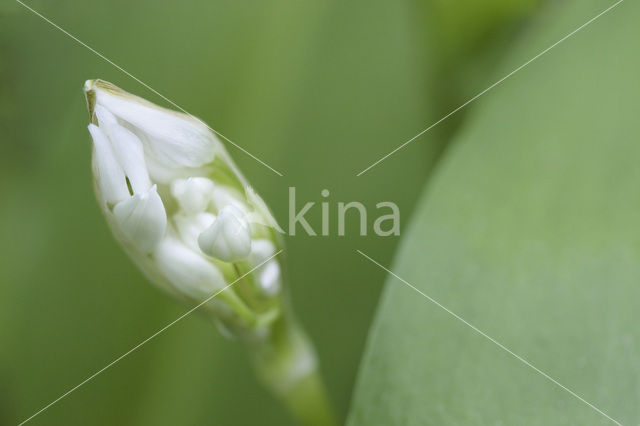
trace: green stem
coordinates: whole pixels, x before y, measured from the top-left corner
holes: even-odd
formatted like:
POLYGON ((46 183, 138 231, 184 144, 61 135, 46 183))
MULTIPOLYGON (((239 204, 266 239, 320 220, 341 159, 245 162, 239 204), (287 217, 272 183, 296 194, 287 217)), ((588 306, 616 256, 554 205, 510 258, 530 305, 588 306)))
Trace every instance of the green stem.
POLYGON ((300 426, 335 426, 337 423, 323 383, 319 373, 315 352, 310 341, 292 317, 286 313, 275 322, 268 338, 260 343, 252 343, 253 347, 251 351, 258 374, 264 383, 283 403, 300 426))

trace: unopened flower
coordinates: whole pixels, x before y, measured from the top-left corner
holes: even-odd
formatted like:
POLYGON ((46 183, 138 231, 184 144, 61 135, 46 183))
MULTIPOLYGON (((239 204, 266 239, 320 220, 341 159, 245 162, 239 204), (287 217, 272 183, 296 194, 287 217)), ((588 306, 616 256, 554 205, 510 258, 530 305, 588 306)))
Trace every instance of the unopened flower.
POLYGON ((89 131, 93 140, 92 162, 96 196, 110 228, 127 253, 150 280, 174 295, 206 310, 225 334, 238 338, 246 344, 260 378, 284 403, 301 424, 334 425, 333 416, 322 386, 312 345, 296 321, 284 295, 283 268, 277 255, 281 250, 279 228, 264 202, 247 183, 221 144, 207 126, 196 118, 159 107, 101 80, 88 80, 84 88, 90 116, 89 131))
POLYGON ((231 204, 221 209, 218 213, 217 219, 211 225, 211 226, 199 235, 198 241, 200 249, 206 254, 210 256, 227 262, 231 262, 247 258, 251 251, 251 231, 248 223, 243 217, 243 212, 231 204))
POLYGON ((188 115, 161 108, 101 80, 88 80, 84 88, 91 120, 89 131, 93 140, 93 169, 97 199, 113 233, 139 267, 157 284, 187 300, 200 301, 229 284, 258 265, 265 264, 222 295, 208 306, 223 327, 241 333, 261 333, 268 323, 278 317, 281 309, 279 295, 283 279, 278 258, 269 259, 278 249, 277 225, 264 203, 249 186, 219 141, 204 123, 188 115))

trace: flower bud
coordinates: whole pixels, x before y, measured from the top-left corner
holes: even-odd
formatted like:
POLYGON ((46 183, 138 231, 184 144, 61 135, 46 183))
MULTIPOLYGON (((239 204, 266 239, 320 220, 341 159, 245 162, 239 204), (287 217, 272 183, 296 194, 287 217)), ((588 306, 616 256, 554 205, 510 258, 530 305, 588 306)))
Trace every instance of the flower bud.
POLYGON ((186 179, 178 179, 171 183, 171 193, 185 212, 189 214, 196 214, 205 211, 212 198, 215 187, 212 181, 208 179, 200 177, 193 177, 186 179))
POLYGON ((209 310, 223 327, 236 333, 257 336, 268 334, 269 325, 281 315, 281 297, 282 269, 278 259, 274 258, 278 244, 273 230, 280 230, 263 201, 248 184, 215 136, 204 123, 194 117, 159 107, 101 80, 88 80, 84 88, 91 120, 89 131, 93 140, 93 170, 96 194, 101 208, 113 233, 137 265, 157 284, 185 299, 200 302, 231 283, 236 287, 225 290, 216 302, 216 309, 209 310))
POLYGON ((125 234, 140 251, 146 254, 151 252, 158 244, 163 237, 167 224, 167 220, 164 206, 157 192, 156 184, 149 191, 136 193, 131 197, 116 204, 112 210, 117 222, 125 234))
POLYGON ((304 423, 333 425, 331 410, 326 403, 312 346, 295 319, 283 293, 283 268, 277 255, 281 252, 277 232, 282 232, 264 202, 248 184, 221 144, 205 124, 194 117, 162 108, 100 80, 88 80, 84 87, 90 118, 89 131, 93 140, 92 165, 95 191, 100 207, 113 234, 136 265, 157 285, 194 307, 180 318, 201 306, 225 334, 242 340, 248 347, 259 377, 304 423))
POLYGON ((224 277, 216 267, 201 256, 176 239, 166 238, 159 246, 155 254, 157 265, 160 271, 164 274, 175 289, 186 294, 195 299, 205 299, 216 291, 222 289, 226 284, 224 277))
POLYGON ((233 262, 247 258, 251 250, 251 237, 249 225, 243 217, 243 213, 239 209, 232 205, 228 205, 222 209, 213 224, 199 236, 198 241, 199 246, 204 253, 210 256, 226 262, 233 262))

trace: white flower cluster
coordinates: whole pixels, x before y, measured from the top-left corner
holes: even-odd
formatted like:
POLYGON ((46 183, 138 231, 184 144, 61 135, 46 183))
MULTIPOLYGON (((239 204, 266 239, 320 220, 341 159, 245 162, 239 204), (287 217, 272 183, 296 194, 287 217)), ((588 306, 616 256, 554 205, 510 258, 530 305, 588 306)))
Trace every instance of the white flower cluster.
POLYGON ((112 84, 99 80, 88 80, 84 88, 91 119, 89 130, 93 140, 93 167, 96 195, 113 233, 136 263, 151 279, 173 293, 194 301, 205 299, 257 266, 266 261, 260 268, 243 280, 244 290, 252 293, 251 297, 231 292, 222 300, 229 302, 226 307, 218 306, 218 312, 227 312, 227 318, 243 317, 241 313, 265 310, 260 301, 277 299, 283 285, 279 259, 271 258, 278 249, 277 225, 261 199, 247 184, 219 141, 204 123, 188 115, 165 109, 123 91, 112 84))

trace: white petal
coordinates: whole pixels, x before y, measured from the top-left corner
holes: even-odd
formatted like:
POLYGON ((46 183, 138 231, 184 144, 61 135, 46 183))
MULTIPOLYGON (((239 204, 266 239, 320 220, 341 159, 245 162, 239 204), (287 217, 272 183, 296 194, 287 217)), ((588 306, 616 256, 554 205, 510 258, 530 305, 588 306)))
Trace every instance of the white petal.
POLYGON ((108 141, 107 137, 99 127, 93 124, 89 124, 88 128, 93 140, 94 149, 93 153, 94 169, 94 176, 97 182, 101 197, 108 203, 116 203, 130 197, 126 184, 125 174, 118 162, 108 141))
POLYGON ((169 185, 176 179, 186 179, 192 176, 205 173, 205 170, 192 168, 169 168, 155 160, 153 156, 146 155, 145 160, 149 174, 153 182, 158 184, 169 185))
POLYGON ((241 211, 244 216, 249 212, 249 208, 241 201, 242 195, 236 190, 223 185, 216 185, 212 193, 212 201, 215 208, 219 211, 225 207, 230 205, 241 211))
POLYGON ((243 219, 241 211, 233 206, 227 206, 221 210, 213 224, 199 236, 198 243, 201 250, 208 255, 226 262, 234 262, 245 258, 250 254, 251 248, 251 233, 248 223, 243 219))
POLYGON ((193 298, 200 300, 212 295, 215 291, 223 288, 226 284, 225 280, 220 271, 204 257, 191 250, 178 240, 171 238, 165 238, 158 247, 155 253, 157 265, 160 270, 167 279, 174 285, 177 290, 193 298))
POLYGON ((212 225, 216 217, 210 213, 205 212, 194 215, 187 215, 179 213, 173 216, 173 220, 176 226, 179 235, 182 240, 188 247, 197 252, 200 253, 200 249, 198 243, 198 238, 200 234, 212 225))
POLYGON ((139 138, 134 134, 119 124, 114 115, 100 105, 96 105, 95 112, 100 128, 104 131, 110 142, 116 157, 122 167, 132 186, 134 193, 147 191, 151 188, 151 183, 145 162, 143 146, 139 138))
POLYGON ((120 119, 130 124, 131 129, 137 134, 145 145, 145 152, 154 157, 156 161, 169 168, 186 167, 199 167, 213 160, 215 152, 221 148, 220 143, 209 129, 201 121, 187 115, 161 108, 135 96, 111 93, 100 88, 96 88, 97 103, 105 107, 120 119))
POLYGON ((161 199, 157 192, 155 184, 148 192, 134 194, 131 198, 120 202, 116 204, 113 210, 114 215, 122 230, 136 248, 145 253, 150 253, 158 244, 164 235, 167 223, 166 213, 161 199))
POLYGON ((201 177, 195 177, 186 179, 178 179, 172 182, 171 187, 171 192, 178 202, 183 211, 188 214, 193 214, 205 211, 208 205, 211 201, 214 186, 213 182, 209 179, 201 177))

